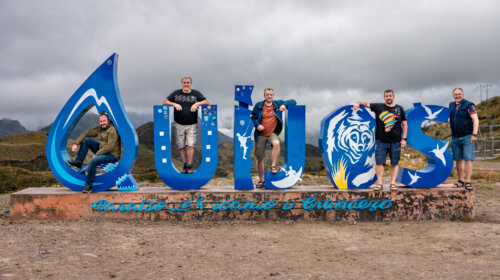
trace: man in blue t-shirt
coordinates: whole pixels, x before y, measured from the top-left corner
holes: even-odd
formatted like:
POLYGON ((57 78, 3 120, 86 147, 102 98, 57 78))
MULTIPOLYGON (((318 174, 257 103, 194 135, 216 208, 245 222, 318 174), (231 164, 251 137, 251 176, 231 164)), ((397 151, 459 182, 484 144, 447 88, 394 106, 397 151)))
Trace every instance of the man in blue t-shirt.
POLYGON ((383 186, 382 178, 387 154, 389 154, 391 163, 390 171, 391 177, 390 190, 397 190, 396 179, 400 157, 401 149, 406 147, 407 124, 405 112, 403 107, 394 103, 394 92, 388 88, 384 93, 384 97, 385 103, 356 102, 353 107, 356 111, 360 105, 368 108, 375 113, 376 125, 376 148, 375 152, 376 168, 377 182, 374 188, 377 191, 381 190, 383 186))
POLYGON ((182 77, 181 82, 182 88, 174 91, 163 101, 163 105, 173 106, 175 108, 174 113, 174 117, 176 133, 176 142, 180 152, 181 158, 184 164, 183 173, 187 173, 189 174, 193 172, 192 163, 194 155, 194 147, 196 142, 197 134, 198 111, 197 110, 200 105, 208 105, 209 101, 197 90, 191 89, 192 83, 191 77, 182 77))
POLYGON ((459 178, 458 182, 455 185, 455 187, 464 187, 469 190, 473 189, 471 182, 472 166, 472 162, 475 157, 475 143, 477 140, 477 135, 479 124, 477 113, 474 104, 464 98, 463 90, 460 88, 455 88, 453 91, 453 97, 456 101, 449 103, 450 115, 450 124, 452 135, 451 146, 453 157, 456 162, 457 173, 459 178), (465 170, 465 184, 464 181, 464 168, 465 170))

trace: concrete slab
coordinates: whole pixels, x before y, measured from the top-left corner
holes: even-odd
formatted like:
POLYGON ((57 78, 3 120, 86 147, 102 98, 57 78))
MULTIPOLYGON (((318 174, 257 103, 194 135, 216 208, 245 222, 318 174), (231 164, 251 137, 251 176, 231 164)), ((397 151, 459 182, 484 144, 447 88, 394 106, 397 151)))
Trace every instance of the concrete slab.
POLYGON ((12 194, 10 211, 12 220, 71 220, 94 219, 194 221, 205 220, 274 220, 278 219, 328 221, 384 221, 473 218, 475 193, 461 188, 456 189, 451 185, 443 185, 430 189, 400 188, 396 191, 389 191, 387 185, 381 192, 375 192, 369 189, 363 190, 338 190, 329 185, 318 185, 314 186, 299 186, 284 190, 265 190, 259 189, 247 191, 234 190, 233 186, 206 186, 197 190, 179 191, 164 187, 145 187, 133 192, 119 192, 115 190, 89 194, 78 193, 66 188, 30 188, 12 194))

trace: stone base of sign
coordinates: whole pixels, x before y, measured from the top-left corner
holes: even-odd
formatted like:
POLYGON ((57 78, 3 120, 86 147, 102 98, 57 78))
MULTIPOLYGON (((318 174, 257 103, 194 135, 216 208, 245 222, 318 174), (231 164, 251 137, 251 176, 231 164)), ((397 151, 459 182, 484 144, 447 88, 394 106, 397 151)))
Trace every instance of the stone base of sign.
POLYGON ((86 194, 78 193, 66 188, 30 188, 12 194, 10 213, 13 220, 73 220, 96 219, 109 220, 194 221, 247 220, 306 220, 335 222, 340 221, 390 221, 444 219, 469 219, 474 217, 474 191, 468 191, 463 188, 452 188, 451 184, 429 189, 400 188, 396 191, 389 191, 386 185, 383 191, 377 192, 370 190, 338 190, 330 186, 297 186, 291 189, 275 191, 258 189, 247 191, 234 190, 233 186, 206 186, 198 190, 181 191, 173 190, 167 187, 142 187, 139 191, 129 192, 119 192, 112 189, 105 192, 86 194))

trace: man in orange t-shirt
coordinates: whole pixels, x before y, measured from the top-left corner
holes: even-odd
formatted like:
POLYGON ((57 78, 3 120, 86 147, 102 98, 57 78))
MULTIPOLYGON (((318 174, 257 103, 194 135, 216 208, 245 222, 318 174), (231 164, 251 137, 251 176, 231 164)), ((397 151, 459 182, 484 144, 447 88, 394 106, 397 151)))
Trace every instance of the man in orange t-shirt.
POLYGON ((257 159, 257 168, 259 177, 259 181, 256 186, 258 188, 262 188, 264 185, 264 161, 266 144, 269 143, 273 146, 272 153, 272 161, 271 172, 275 175, 278 171, 277 162, 280 152, 280 140, 279 136, 283 127, 282 116, 282 112, 286 110, 287 106, 292 105, 296 105, 296 100, 290 100, 285 101, 281 100, 274 100, 274 91, 270 88, 264 89, 264 96, 265 100, 259 102, 254 106, 251 117, 256 129, 255 134, 255 155, 257 159))

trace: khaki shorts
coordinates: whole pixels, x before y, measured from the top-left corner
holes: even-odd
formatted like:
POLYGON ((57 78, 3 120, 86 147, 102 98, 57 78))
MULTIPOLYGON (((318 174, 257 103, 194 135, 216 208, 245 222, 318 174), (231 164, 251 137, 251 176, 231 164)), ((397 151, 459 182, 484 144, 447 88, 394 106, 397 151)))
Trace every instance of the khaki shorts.
POLYGON ((197 135, 197 124, 189 125, 181 125, 177 123, 175 123, 176 137, 176 142, 179 149, 183 149, 186 146, 195 147, 197 135))
POLYGON ((256 142, 254 154, 258 160, 263 160, 265 156, 266 144, 267 143, 271 144, 272 146, 272 142, 276 141, 280 142, 280 138, 279 137, 276 133, 273 133, 269 136, 258 136, 256 142))

